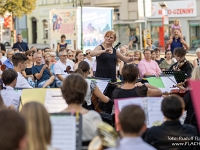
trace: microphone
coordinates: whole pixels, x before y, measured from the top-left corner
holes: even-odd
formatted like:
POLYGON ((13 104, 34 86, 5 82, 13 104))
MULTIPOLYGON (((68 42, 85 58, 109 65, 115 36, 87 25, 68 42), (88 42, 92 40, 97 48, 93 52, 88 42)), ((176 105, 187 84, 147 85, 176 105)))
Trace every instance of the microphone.
POLYGON ((117 49, 121 43, 122 42, 118 42, 118 44, 117 45, 113 47, 113 49, 117 49))

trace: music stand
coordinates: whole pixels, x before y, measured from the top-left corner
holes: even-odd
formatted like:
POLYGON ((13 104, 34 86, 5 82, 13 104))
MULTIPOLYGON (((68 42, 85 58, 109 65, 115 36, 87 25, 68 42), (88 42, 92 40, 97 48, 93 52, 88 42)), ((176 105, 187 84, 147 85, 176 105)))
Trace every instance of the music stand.
POLYGON ((173 75, 175 78, 177 83, 184 82, 185 80, 186 78, 187 80, 187 74, 186 76, 185 72, 181 71, 163 71, 163 74, 166 75, 173 75))

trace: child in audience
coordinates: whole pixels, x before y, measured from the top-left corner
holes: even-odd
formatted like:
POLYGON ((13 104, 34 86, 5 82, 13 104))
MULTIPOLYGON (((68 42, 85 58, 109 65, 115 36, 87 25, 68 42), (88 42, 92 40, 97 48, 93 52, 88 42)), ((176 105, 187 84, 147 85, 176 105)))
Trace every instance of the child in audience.
POLYGON ((141 107, 137 105, 128 105, 130 106, 125 106, 120 113, 118 119, 119 117, 119 121, 117 124, 119 128, 120 134, 122 137, 122 138, 119 143, 119 145, 115 148, 111 148, 107 150, 154 150, 156 149, 143 141, 141 137, 142 133, 145 132, 146 128, 145 119, 145 114, 141 107))
POLYGON ((64 81, 61 88, 62 93, 63 97, 68 105, 68 107, 62 112, 73 112, 75 111, 80 113, 83 115, 82 126, 82 141, 87 142, 93 139, 96 135, 97 128, 98 126, 102 121, 101 117, 100 116, 96 111, 90 110, 90 111, 82 107, 82 103, 83 104, 85 100, 84 99, 86 95, 88 85, 84 78, 81 75, 77 74, 73 74, 66 77, 64 81))
POLYGON ((26 124, 27 128, 27 148, 24 150, 53 150, 51 146, 51 139, 52 129, 50 120, 49 115, 47 111, 42 104, 41 104, 37 102, 28 102, 30 103, 26 103, 22 108, 21 112, 20 112, 25 119, 26 124))
POLYGON ((182 35, 182 31, 181 26, 178 19, 176 19, 173 21, 173 25, 172 23, 170 30, 170 34, 172 34, 174 30, 174 29, 178 29, 182 35))
POLYGON ((192 143, 193 141, 193 143, 198 140, 194 138, 190 139, 186 138, 183 137, 190 137, 188 138, 194 137, 198 135, 196 128, 194 126, 185 124, 181 126, 179 119, 182 115, 183 111, 184 113, 185 104, 182 98, 178 96, 174 95, 172 95, 164 98, 161 105, 161 111, 162 111, 166 121, 160 126, 155 126, 151 128, 148 130, 145 139, 146 143, 147 142, 159 150, 164 149, 170 150, 175 149, 181 149, 179 150, 188 149, 192 149, 194 145, 189 145, 190 141, 192 143), (172 145, 172 143, 180 143, 180 142, 184 143, 188 143, 189 144, 179 145, 172 145))
POLYGON ((1 90, 1 95, 3 99, 5 105, 8 107, 12 105, 16 108, 14 109, 18 109, 20 103, 20 99, 21 93, 18 92, 20 91, 14 90, 14 89, 16 85, 17 81, 17 76, 18 76, 16 71, 10 68, 11 69, 4 70, 2 75, 2 79, 5 86, 5 89, 1 90))
POLYGON ((0 110, 0 150, 25 150, 26 146, 26 129, 25 122, 21 115, 17 112, 13 110, 3 109, 4 110, 0 110))

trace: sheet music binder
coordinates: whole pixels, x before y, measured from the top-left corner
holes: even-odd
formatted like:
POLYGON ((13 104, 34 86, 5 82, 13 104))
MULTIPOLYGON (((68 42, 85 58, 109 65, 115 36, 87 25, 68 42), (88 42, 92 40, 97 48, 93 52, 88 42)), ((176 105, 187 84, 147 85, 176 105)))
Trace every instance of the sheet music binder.
POLYGON ((186 81, 184 80, 187 79, 187 74, 186 76, 185 72, 179 71, 163 71, 163 74, 166 75, 174 75, 175 78, 177 82, 178 83, 186 81))
MULTIPOLYGON (((76 150, 81 150, 82 148, 82 114, 78 113, 78 120, 76 120, 76 150)), ((75 112, 74 114, 68 113, 50 113, 50 116, 72 116, 77 117, 75 112)))

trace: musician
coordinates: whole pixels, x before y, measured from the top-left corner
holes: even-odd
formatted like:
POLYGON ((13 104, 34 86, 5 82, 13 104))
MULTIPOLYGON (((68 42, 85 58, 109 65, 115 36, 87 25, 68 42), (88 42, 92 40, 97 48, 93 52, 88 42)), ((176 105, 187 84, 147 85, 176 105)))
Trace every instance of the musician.
POLYGON ((91 100, 93 92, 99 99, 100 99, 105 103, 106 103, 111 99, 109 98, 102 93, 96 84, 97 83, 93 80, 87 79, 88 74, 89 76, 90 69, 90 65, 85 61, 81 61, 78 66, 78 69, 74 72, 81 74, 85 79, 86 77, 86 81, 88 85, 87 92, 85 98, 85 100, 87 104, 87 109, 91 110, 92 108, 91 104, 92 104, 91 100))
POLYGON ((104 42, 100 45, 95 48, 91 53, 91 57, 92 57, 96 56, 97 66, 95 76, 98 77, 107 78, 111 78, 111 80, 115 82, 116 80, 116 66, 117 58, 125 62, 129 62, 133 61, 133 58, 131 58, 124 56, 119 52, 121 51, 117 51, 116 48, 114 48, 112 47, 114 42, 116 41, 116 33, 113 31, 107 31, 105 34, 104 38, 104 42))
POLYGON ((191 76, 192 71, 193 67, 193 65, 185 58, 186 52, 187 51, 183 49, 185 48, 175 48, 174 52, 174 56, 177 61, 177 62, 170 67, 169 70, 174 71, 182 71, 186 73, 188 78, 192 77, 191 76))
POLYGON ((122 70, 122 75, 124 83, 123 84, 120 88, 116 88, 113 92, 112 99, 125 98, 134 97, 138 97, 155 96, 161 96, 162 94, 161 90, 155 87, 150 85, 151 84, 146 84, 136 83, 137 80, 139 75, 139 71, 137 67, 133 64, 125 64, 122 70))

